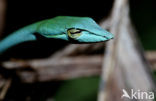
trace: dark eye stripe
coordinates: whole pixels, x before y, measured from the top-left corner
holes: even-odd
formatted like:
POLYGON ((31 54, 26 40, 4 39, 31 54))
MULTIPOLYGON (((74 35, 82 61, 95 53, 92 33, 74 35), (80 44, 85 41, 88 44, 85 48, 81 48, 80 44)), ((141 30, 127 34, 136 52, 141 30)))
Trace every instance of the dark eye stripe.
POLYGON ((75 28, 69 28, 66 30, 70 30, 74 29, 78 30, 82 30, 83 29, 75 28))
POLYGON ((75 34, 83 32, 80 30, 76 32, 70 32, 71 34, 75 34))

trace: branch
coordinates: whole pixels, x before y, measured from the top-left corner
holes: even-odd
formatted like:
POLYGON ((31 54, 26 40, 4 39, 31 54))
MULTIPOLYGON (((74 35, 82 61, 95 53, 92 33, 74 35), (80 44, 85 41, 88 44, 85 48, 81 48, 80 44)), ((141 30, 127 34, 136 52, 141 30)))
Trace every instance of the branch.
POLYGON ((37 60, 31 61, 22 61, 10 62, 6 62, 2 65, 7 69, 16 69, 17 75, 19 75, 19 76, 23 82, 32 82, 41 81, 58 80, 64 80, 79 77, 91 76, 95 75, 99 75, 101 73, 101 69, 102 57, 103 56, 97 55, 93 56, 85 56, 69 57, 65 57, 57 59, 52 60, 48 62, 49 61, 41 61, 37 60))
POLYGON ((152 66, 152 70, 155 71, 156 71, 156 51, 147 51, 146 53, 146 57, 152 66))
POLYGON ((3 84, 2 89, 0 93, 0 101, 3 101, 7 92, 10 87, 12 80, 13 79, 8 79, 4 82, 4 86, 3 84))
POLYGON ((4 0, 0 0, 0 38, 2 35, 2 31, 4 27, 5 13, 6 5, 6 1, 4 0))
MULTIPOLYGON (((147 61, 145 60, 144 55, 141 48, 137 38, 135 34, 135 30, 134 30, 130 21, 129 14, 129 9, 128 0, 115 0, 113 8, 111 15, 111 19, 110 21, 111 25, 110 30, 114 35, 115 33, 115 39, 111 41, 108 42, 106 46, 105 55, 103 63, 102 78, 102 82, 101 80, 99 95, 98 97, 98 101, 125 101, 125 98, 121 99, 121 95, 123 94, 122 89, 125 89, 128 93, 132 89, 135 91, 139 90, 142 91, 147 91, 147 92, 155 90, 154 82, 153 81, 150 70, 150 67, 147 61)), ((126 99, 126 101, 131 101, 127 99, 126 99)))

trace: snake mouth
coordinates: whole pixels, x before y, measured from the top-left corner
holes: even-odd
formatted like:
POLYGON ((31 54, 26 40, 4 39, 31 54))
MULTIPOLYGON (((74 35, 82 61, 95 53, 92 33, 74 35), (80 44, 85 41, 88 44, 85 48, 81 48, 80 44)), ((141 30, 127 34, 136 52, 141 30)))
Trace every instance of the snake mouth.
POLYGON ((105 42, 111 40, 111 39, 114 39, 114 35, 110 33, 108 33, 107 35, 95 34, 95 33, 93 33, 95 35, 104 39, 103 40, 98 42, 105 42), (105 40, 103 41, 103 40, 105 40))
POLYGON ((105 36, 101 36, 107 39, 107 40, 111 39, 105 36))
POLYGON ((105 38, 107 40, 113 39, 114 37, 114 35, 108 32, 108 34, 106 36, 104 33, 104 35, 91 32, 90 31, 91 34, 105 38))

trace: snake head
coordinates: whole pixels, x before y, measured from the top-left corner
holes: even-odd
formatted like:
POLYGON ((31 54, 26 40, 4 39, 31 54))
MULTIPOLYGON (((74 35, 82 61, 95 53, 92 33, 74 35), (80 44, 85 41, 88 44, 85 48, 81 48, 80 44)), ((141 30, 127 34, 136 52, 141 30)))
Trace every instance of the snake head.
POLYGON ((92 18, 86 17, 77 17, 63 16, 59 16, 47 21, 49 22, 41 25, 43 25, 42 30, 40 31, 45 32, 47 33, 43 34, 48 38, 55 38, 70 41, 72 42, 75 41, 79 43, 85 43, 100 42, 107 41, 113 38, 115 36, 109 32, 101 28, 92 18), (45 30, 43 27, 46 26, 45 30), (42 31, 43 30, 45 31, 42 31))

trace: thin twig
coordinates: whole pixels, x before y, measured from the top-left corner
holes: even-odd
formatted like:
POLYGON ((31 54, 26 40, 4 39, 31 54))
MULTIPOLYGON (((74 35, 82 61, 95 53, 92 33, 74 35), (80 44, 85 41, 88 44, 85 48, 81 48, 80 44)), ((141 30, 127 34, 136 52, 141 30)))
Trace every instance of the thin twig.
POLYGON ((51 62, 44 61, 46 60, 38 62, 40 61, 36 60, 38 61, 21 61, 7 62, 2 65, 7 69, 13 69, 17 71, 17 73, 23 82, 32 82, 41 81, 58 80, 64 80, 79 77, 84 77, 88 76, 99 75, 101 72, 102 59, 102 55, 94 55, 92 56, 86 56, 68 57, 64 57, 57 59, 49 61, 51 62))
POLYGON ((4 27, 5 15, 6 4, 6 0, 0 0, 0 38, 2 36, 2 32, 4 27))
POLYGON ((0 101, 3 101, 8 90, 11 84, 12 80, 11 78, 9 79, 7 79, 4 85, 0 94, 0 101))
MULTIPOLYGON (((138 90, 145 91, 151 91, 155 90, 154 82, 153 81, 150 70, 150 67, 148 63, 145 59, 141 49, 140 46, 139 42, 135 34, 137 34, 132 26, 129 16, 129 9, 128 0, 115 0, 113 8, 111 15, 111 25, 110 30, 114 35, 115 33, 115 39, 107 43, 107 46, 105 51, 105 55, 103 63, 102 80, 101 82, 99 96, 98 101, 124 101, 126 100, 125 99, 121 99, 121 95, 123 94, 122 89, 127 89, 125 90, 129 92, 132 89, 136 91, 138 90)), ((130 101, 128 99, 125 101, 128 101, 130 101)))

